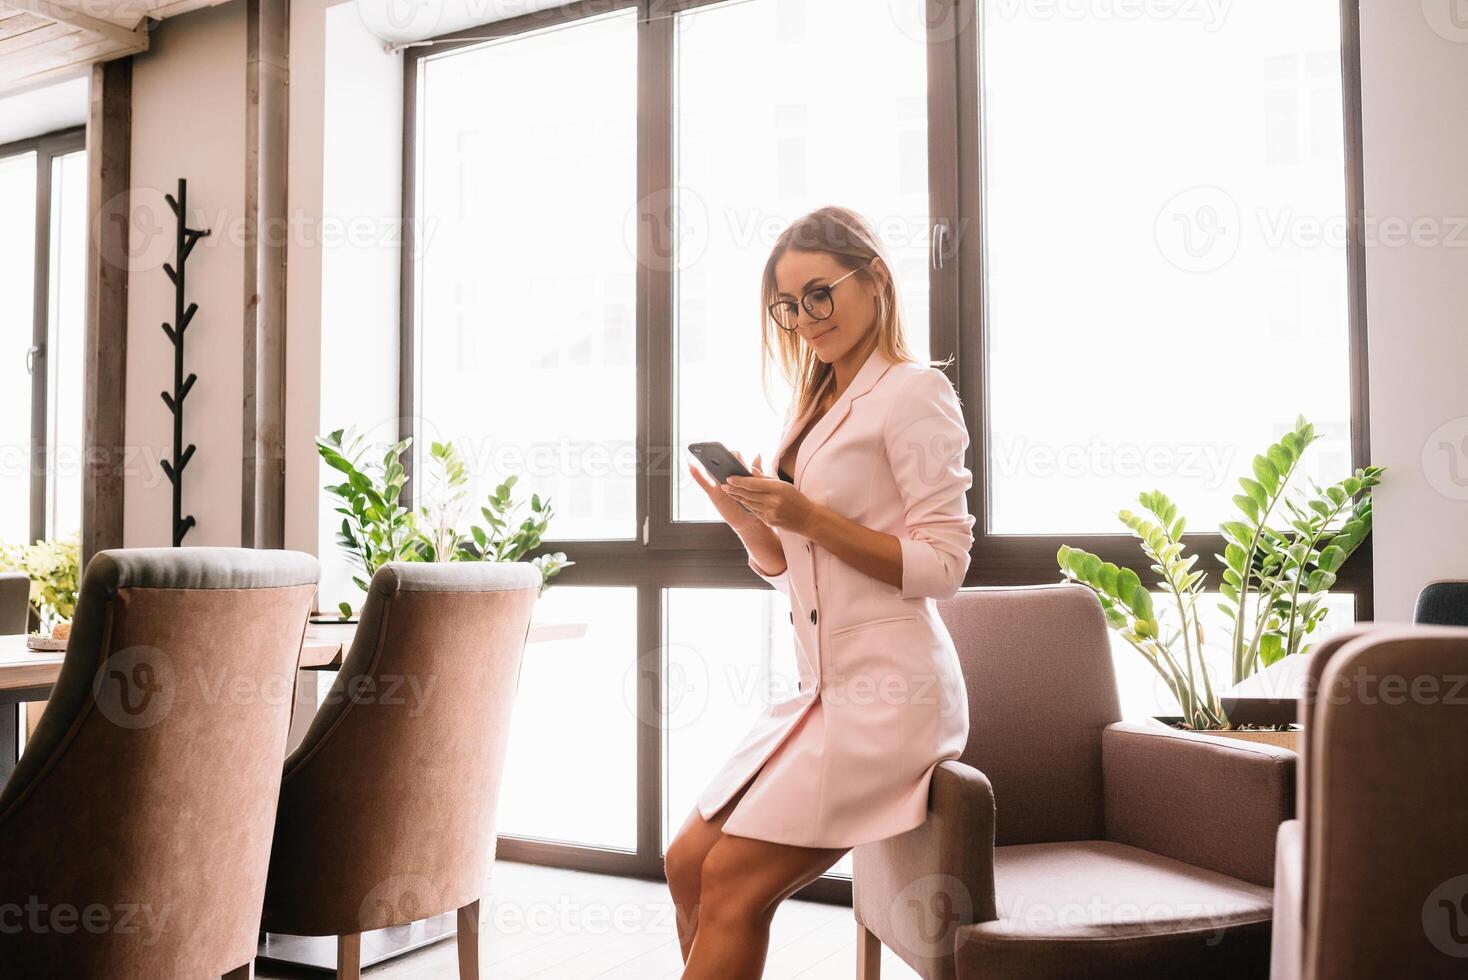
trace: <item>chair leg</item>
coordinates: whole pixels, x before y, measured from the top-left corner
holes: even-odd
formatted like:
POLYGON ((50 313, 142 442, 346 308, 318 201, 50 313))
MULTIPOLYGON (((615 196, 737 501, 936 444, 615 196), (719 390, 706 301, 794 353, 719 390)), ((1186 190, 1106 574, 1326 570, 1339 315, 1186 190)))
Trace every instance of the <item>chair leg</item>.
POLYGON ((338 980, 361 980, 361 933, 357 934, 344 935, 338 936, 338 959, 337 976, 338 980))
POLYGON ((253 961, 230 971, 222 976, 221 980, 253 980, 254 976, 253 961))
POLYGON ((480 920, 480 900, 475 901, 459 909, 457 913, 457 943, 460 980, 479 980, 479 942, 480 920))
POLYGON ((855 924, 857 928, 857 980, 879 980, 881 969, 881 941, 859 921, 855 924))

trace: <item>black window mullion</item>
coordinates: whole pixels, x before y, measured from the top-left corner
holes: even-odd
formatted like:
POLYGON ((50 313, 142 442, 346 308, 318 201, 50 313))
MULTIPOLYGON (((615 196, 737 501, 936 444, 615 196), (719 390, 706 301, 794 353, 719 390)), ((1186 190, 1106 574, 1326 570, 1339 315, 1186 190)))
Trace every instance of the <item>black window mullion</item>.
POLYGON ((45 537, 48 478, 48 341, 50 285, 50 246, 52 179, 52 155, 43 142, 36 150, 35 241, 32 336, 27 359, 30 376, 31 398, 31 462, 29 502, 29 536, 32 541, 45 537))
MULTIPOLYGON (((961 210, 960 185, 961 157, 959 140, 961 67, 958 52, 963 0, 924 0, 928 39, 928 82, 929 276, 929 347, 932 360, 955 359, 949 370, 950 378, 961 391, 961 368, 963 348, 960 283, 960 249, 966 227, 961 210)), ((971 468, 977 459, 974 447, 970 447, 971 468)))
POLYGON ((957 123, 956 140, 958 213, 955 264, 959 281, 957 383, 970 436, 973 482, 969 495, 970 512, 975 515, 975 551, 971 565, 982 567, 988 547, 989 512, 987 366, 983 201, 982 79, 979 0, 956 0, 953 5, 953 24, 957 123))

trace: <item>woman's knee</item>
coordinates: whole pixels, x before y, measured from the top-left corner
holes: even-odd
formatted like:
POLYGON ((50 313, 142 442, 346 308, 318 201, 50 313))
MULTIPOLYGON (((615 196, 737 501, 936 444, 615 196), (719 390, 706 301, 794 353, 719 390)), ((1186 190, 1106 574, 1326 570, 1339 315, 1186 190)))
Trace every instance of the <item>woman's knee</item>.
POLYGON ((779 897, 764 883, 768 876, 760 873, 760 867, 746 856, 738 854, 735 848, 716 845, 703 860, 699 894, 700 921, 704 923, 733 923, 748 925, 767 923, 774 913, 779 897))
POLYGON ((699 890, 702 865, 708 849, 692 834, 685 831, 676 836, 667 848, 664 858, 664 869, 669 888, 677 899, 697 897, 699 890))

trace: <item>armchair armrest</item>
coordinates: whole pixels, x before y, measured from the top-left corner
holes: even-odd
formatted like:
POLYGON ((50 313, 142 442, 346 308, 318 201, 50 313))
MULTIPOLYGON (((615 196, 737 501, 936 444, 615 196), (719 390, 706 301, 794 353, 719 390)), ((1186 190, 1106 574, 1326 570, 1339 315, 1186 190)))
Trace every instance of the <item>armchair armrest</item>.
POLYGON ((938 764, 931 779, 927 820, 911 830, 853 849, 853 911, 857 921, 924 976, 949 975, 956 935, 961 926, 996 919, 993 863, 995 806, 991 784, 983 773, 954 759, 938 764))
POLYGON ((1279 825, 1294 816, 1296 753, 1271 746, 1176 730, 1149 724, 1115 723, 1103 732, 1103 767, 1106 838, 1265 886, 1273 884, 1275 844, 1279 825))
POLYGON ((1271 980, 1302 980, 1304 969, 1304 911, 1303 907, 1304 839, 1302 820, 1292 819, 1281 825, 1277 838, 1277 854, 1274 893, 1274 909, 1271 944, 1271 980))

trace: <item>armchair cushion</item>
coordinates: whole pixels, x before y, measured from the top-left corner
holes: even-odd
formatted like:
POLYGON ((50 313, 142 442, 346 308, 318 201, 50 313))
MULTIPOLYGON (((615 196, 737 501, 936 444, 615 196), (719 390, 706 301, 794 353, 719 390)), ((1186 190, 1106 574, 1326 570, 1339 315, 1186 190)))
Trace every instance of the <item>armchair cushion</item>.
POLYGON ((1260 975, 1268 957, 1271 889, 1122 844, 1099 840, 1000 847, 994 851, 994 867, 998 920, 959 927, 957 941, 958 976, 963 980, 996 980, 1013 977, 1103 980, 1107 978, 1198 978, 1260 975))
POLYGON ((857 920, 925 978, 954 978, 952 955, 956 929, 961 925, 993 918, 995 906, 993 870, 995 804, 991 786, 983 773, 956 761, 945 761, 935 769, 931 783, 928 820, 912 830, 853 849, 853 911, 857 920))
POLYGON ((1296 754, 1271 746, 1176 730, 1153 724, 1119 723, 1109 726, 1102 737, 1106 838, 1267 887, 1273 882, 1275 841, 1279 825, 1294 815, 1296 754))

